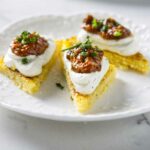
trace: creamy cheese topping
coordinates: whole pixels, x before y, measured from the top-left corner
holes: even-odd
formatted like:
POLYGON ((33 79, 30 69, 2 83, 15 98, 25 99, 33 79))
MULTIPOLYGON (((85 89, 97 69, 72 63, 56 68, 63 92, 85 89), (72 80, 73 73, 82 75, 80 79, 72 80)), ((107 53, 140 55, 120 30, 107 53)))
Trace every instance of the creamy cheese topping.
POLYGON ((69 73, 70 78, 74 86, 76 91, 82 94, 90 94, 94 91, 101 81, 108 70, 109 68, 109 63, 108 61, 104 56, 102 60, 101 71, 99 71, 88 73, 80 73, 74 72, 71 68, 71 63, 66 57, 66 51, 64 54, 64 60, 65 66, 67 70, 69 73))
POLYGON ((101 50, 105 50, 112 51, 125 56, 129 56, 134 54, 138 52, 139 50, 139 41, 136 37, 132 36, 128 37, 124 39, 116 40, 106 40, 101 37, 101 36, 96 34, 90 33, 82 29, 79 33, 77 39, 78 37, 78 40, 82 42, 86 40, 87 36, 89 36, 93 43, 93 45, 98 46, 101 50))
POLYGON ((4 58, 4 62, 6 66, 10 68, 14 68, 18 70, 19 72, 25 76, 30 77, 36 76, 42 73, 42 67, 46 64, 48 63, 52 56, 55 50, 55 44, 53 40, 49 39, 48 40, 49 46, 45 51, 43 54, 37 56, 33 55, 30 55, 25 57, 21 57, 16 55, 12 52, 11 48, 9 48, 7 53, 6 54, 4 58), (26 64, 22 64, 22 59, 26 57, 29 62, 26 64))

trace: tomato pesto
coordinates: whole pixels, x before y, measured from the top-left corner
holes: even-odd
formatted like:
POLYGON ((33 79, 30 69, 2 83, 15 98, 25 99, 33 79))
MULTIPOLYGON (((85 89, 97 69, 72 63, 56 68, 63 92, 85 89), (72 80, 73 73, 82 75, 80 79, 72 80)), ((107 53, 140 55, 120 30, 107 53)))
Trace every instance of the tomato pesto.
POLYGON ((21 57, 25 57, 29 55, 35 55, 37 56, 43 54, 48 47, 49 46, 48 41, 35 32, 31 33, 27 31, 25 31, 20 34, 22 35, 17 36, 15 40, 12 42, 11 47, 12 52, 16 55, 21 57))
POLYGON ((83 29, 87 31, 88 32, 100 35, 102 37, 107 40, 117 40, 122 39, 127 37, 132 36, 132 35, 131 31, 119 23, 114 19, 113 18, 101 19, 99 20, 90 15, 89 15, 82 21, 84 22, 83 29))
POLYGON ((71 63, 71 68, 74 72, 81 73, 89 73, 99 71, 101 70, 101 64, 103 56, 103 51, 99 50, 97 47, 93 47, 91 42, 89 38, 89 36, 86 41, 83 43, 79 43, 69 48, 63 50, 63 51, 67 51, 66 53, 66 57, 71 63))

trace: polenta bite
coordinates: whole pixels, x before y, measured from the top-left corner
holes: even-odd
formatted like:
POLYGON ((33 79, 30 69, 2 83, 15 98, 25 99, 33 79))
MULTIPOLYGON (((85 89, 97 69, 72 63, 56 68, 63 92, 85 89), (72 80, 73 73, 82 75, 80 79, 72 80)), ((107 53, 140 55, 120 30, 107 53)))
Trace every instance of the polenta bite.
POLYGON ((62 54, 61 52, 62 59, 62 63, 70 93, 73 100, 74 101, 78 111, 81 113, 85 113, 90 111, 95 103, 98 99, 108 87, 113 80, 114 79, 116 70, 114 66, 110 64, 108 60, 104 55, 103 51, 99 50, 97 46, 92 46, 92 44, 89 38, 87 38, 85 42, 79 43, 77 42, 76 38, 69 38, 71 39, 64 40, 62 44, 62 54))
POLYGON ((24 31, 12 41, 10 47, 5 55, 5 56, 0 57, 0 72, 4 74, 14 81, 15 84, 21 89, 25 91, 30 94, 34 94, 36 92, 40 89, 41 84, 47 76, 49 71, 51 68, 53 63, 54 63, 57 52, 56 50, 59 44, 55 43, 52 39, 47 39, 41 36, 37 33, 35 32, 31 33, 27 31, 24 31))
POLYGON ((83 42, 84 41, 85 41, 87 36, 89 36, 95 45, 99 47, 100 49, 104 51, 105 56, 109 59, 110 63, 111 63, 123 69, 132 69, 142 73, 147 73, 149 70, 149 64, 148 60, 144 57, 140 51, 140 45, 139 47, 140 42, 138 37, 129 29, 122 25, 114 19, 112 18, 102 18, 98 19, 92 16, 93 15, 88 15, 83 21, 83 23, 82 28, 77 37, 79 41, 83 42))

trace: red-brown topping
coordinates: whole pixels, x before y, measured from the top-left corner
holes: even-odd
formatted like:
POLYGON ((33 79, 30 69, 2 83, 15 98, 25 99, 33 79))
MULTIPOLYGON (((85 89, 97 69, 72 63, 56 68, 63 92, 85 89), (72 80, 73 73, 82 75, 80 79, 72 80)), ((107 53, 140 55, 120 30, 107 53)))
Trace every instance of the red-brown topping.
POLYGON ((132 35, 131 31, 120 24, 114 19, 112 18, 107 18, 106 20, 102 19, 99 20, 94 18, 93 16, 89 15, 83 20, 84 24, 83 29, 87 31, 88 32, 98 34, 104 38, 104 39, 109 40, 117 40, 122 39, 128 37, 132 35))
POLYGON ((67 59, 71 62, 71 66, 73 71, 79 73, 89 73, 99 71, 101 70, 101 63, 103 56, 103 51, 100 50, 96 47, 92 47, 90 42, 89 39, 84 43, 78 44, 77 43, 77 47, 75 46, 73 46, 73 49, 69 49, 67 52, 67 56, 66 54, 67 59))
POLYGON ((11 49, 14 54, 18 56, 24 57, 30 55, 35 55, 37 56, 43 54, 48 47, 48 43, 47 40, 42 37, 40 37, 37 33, 33 32, 35 33, 30 33, 26 31, 24 31, 24 32, 14 40, 11 46, 11 49))
POLYGON ((82 49, 81 48, 77 48, 67 52, 67 59, 70 60, 73 72, 74 71, 80 73, 89 73, 97 71, 100 71, 101 69, 101 63, 103 55, 103 52, 101 51, 96 51, 92 49, 90 49, 86 51, 82 51, 82 49), (87 56, 84 56, 85 55, 87 56))

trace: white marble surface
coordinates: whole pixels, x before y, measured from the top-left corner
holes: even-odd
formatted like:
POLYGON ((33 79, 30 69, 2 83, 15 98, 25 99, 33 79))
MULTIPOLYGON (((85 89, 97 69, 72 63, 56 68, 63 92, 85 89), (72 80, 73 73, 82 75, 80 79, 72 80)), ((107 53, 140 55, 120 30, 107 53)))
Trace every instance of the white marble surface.
MULTIPOLYGON (((149 143, 150 135, 150 113, 145 114, 130 118, 122 119, 118 120, 101 122, 81 123, 75 123, 59 122, 29 117, 7 110, 3 108, 0 108, 0 150, 57 150, 71 150, 75 149, 88 150, 132 150, 150 150, 150 141, 149 143)), ((51 13, 55 13, 59 14, 64 13, 71 13, 79 11, 91 11, 89 10, 112 11, 118 13, 118 12, 123 15, 128 16, 137 23, 140 22, 140 23, 144 22, 145 24, 150 25, 149 15, 150 13, 150 2, 147 0, 141 1, 143 0, 125 0, 107 0, 103 1, 97 0, 42 0, 0 0, 0 26, 1 28, 11 22, 18 19, 32 15, 35 15, 51 13)))

